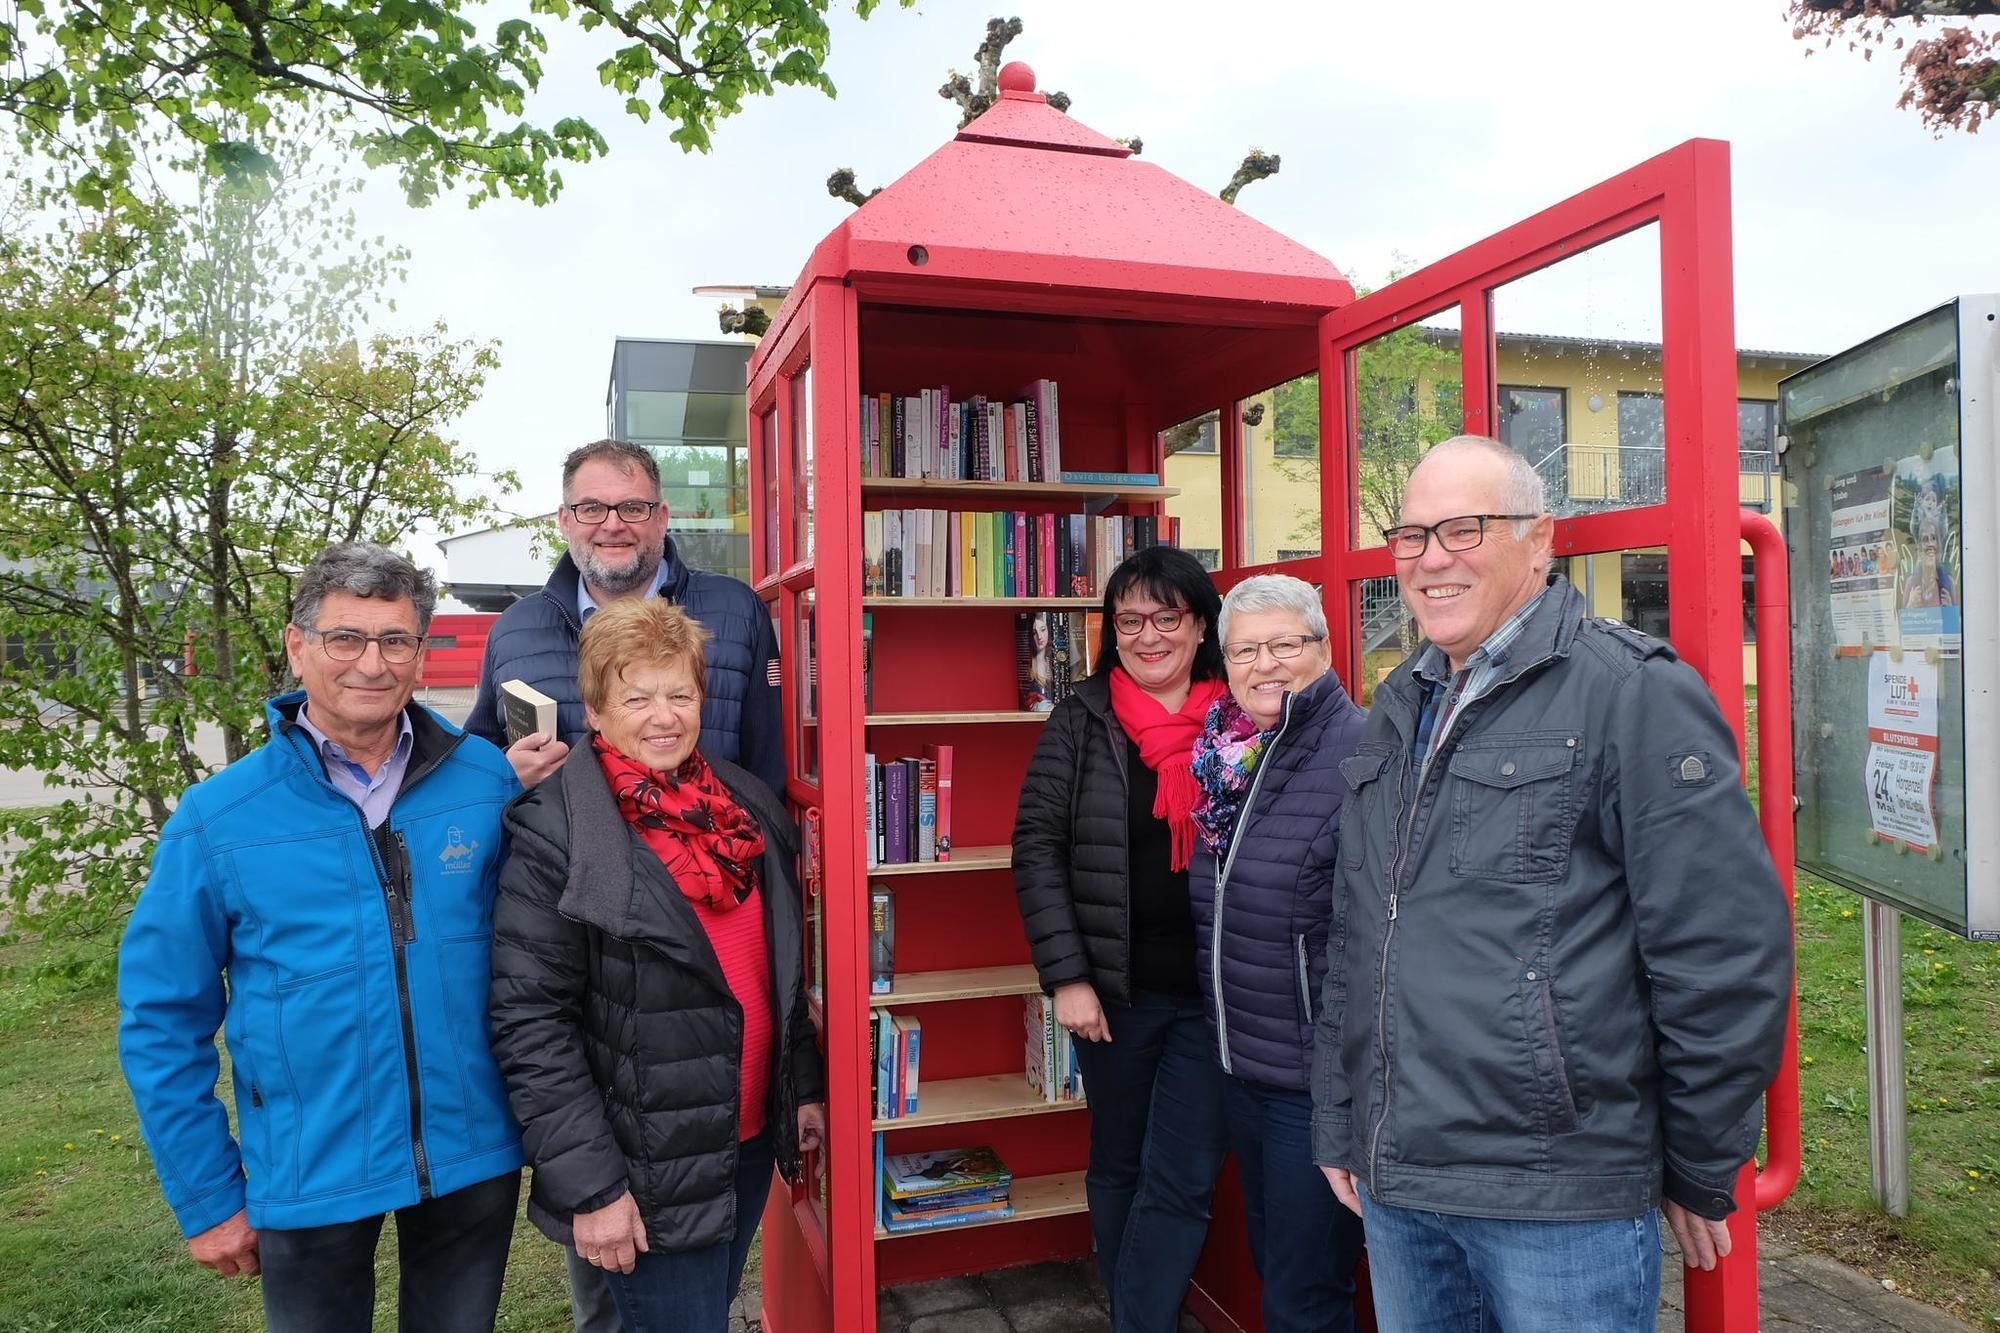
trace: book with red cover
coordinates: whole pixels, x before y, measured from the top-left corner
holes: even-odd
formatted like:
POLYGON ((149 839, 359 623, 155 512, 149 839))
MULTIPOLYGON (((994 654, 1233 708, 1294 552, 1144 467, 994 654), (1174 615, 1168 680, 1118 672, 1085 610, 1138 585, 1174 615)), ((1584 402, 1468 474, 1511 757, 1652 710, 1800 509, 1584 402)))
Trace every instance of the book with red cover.
POLYGON ((952 782, 953 746, 948 744, 926 744, 923 749, 924 759, 936 769, 936 860, 941 862, 951 861, 952 833, 952 782))

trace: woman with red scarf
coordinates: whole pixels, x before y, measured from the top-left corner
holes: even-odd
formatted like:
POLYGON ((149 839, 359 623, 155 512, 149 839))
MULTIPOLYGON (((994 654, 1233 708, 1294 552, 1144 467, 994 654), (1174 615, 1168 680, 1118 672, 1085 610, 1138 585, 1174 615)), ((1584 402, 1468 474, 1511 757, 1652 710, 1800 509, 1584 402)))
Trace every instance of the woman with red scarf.
POLYGON ((1105 586, 1103 642, 1094 672, 1053 710, 1044 728, 1018 802, 1012 857, 1019 905, 1041 984, 1054 997, 1057 1020, 1072 1034, 1092 1119, 1086 1194, 1115 1333, 1171 1333, 1207 1232, 1211 1191, 1225 1151, 1221 1076, 1208 1050, 1187 871, 1197 840, 1190 759, 1206 714, 1223 692, 1224 665, 1216 641, 1221 599, 1196 559, 1177 548, 1150 548, 1121 563, 1105 586))
POLYGON ((747 772, 698 750, 707 632, 683 611, 656 597, 618 601, 593 613, 581 634, 579 672, 591 742, 574 748, 559 773, 519 798, 504 818, 509 841, 494 917, 490 1036, 534 1173, 528 1214, 541 1231, 604 1270, 626 1333, 723 1333, 775 1169, 798 1179, 802 1152, 818 1148, 825 1133, 824 1072, 805 1004, 793 826, 772 792, 747 772))

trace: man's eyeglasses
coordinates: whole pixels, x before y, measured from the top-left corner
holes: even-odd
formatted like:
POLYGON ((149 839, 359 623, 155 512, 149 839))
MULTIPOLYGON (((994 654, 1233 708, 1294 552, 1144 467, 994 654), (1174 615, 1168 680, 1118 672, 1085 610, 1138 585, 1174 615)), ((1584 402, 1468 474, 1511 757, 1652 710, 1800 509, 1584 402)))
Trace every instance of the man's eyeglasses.
POLYGON ((1256 661, 1261 651, 1267 649, 1275 660, 1289 660, 1299 656, 1307 644, 1321 642, 1324 636, 1283 635, 1262 641, 1239 641, 1224 645, 1222 650, 1226 661, 1236 665, 1247 665, 1256 661))
POLYGON ((1460 552, 1478 547, 1483 542, 1487 523, 1495 521, 1532 521, 1540 515, 1516 514, 1480 514, 1451 517, 1432 525, 1405 525, 1389 528, 1383 534, 1392 558, 1399 560, 1418 559, 1424 554, 1432 537, 1446 552, 1460 552))
POLYGON ((1162 633, 1172 633, 1180 627, 1188 612, 1183 608, 1159 610, 1149 615, 1134 612, 1120 613, 1113 616, 1112 621, 1114 627, 1121 636, 1131 637, 1141 633, 1149 621, 1155 629, 1162 633))
POLYGON ((564 505, 578 522, 588 525, 601 525, 614 510, 620 519, 630 525, 648 521, 662 501, 630 499, 613 504, 595 500, 587 500, 564 505))
POLYGON ((372 636, 349 630, 320 631, 304 630, 305 634, 317 639, 325 655, 335 661, 349 662, 361 659, 371 643, 376 645, 384 662, 393 665, 407 664, 415 659, 425 642, 423 636, 395 632, 372 636))

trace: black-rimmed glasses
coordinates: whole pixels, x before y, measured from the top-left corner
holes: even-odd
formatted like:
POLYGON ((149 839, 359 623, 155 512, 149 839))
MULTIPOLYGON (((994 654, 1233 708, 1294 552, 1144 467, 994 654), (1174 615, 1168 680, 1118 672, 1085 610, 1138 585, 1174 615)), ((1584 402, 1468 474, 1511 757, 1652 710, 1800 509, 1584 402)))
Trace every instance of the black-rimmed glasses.
POLYGON ((1299 657, 1307 644, 1322 642, 1324 635, 1283 635, 1262 641, 1239 641, 1223 645, 1222 651, 1226 661, 1235 665, 1246 665, 1256 661, 1261 651, 1267 650, 1274 659, 1282 661, 1299 657))
POLYGON ((1159 610, 1148 615, 1134 612, 1120 613, 1113 616, 1112 621, 1114 627, 1119 634, 1128 637, 1135 636, 1141 633, 1149 621, 1155 629, 1162 633, 1172 633, 1180 627, 1188 612, 1183 608, 1159 610))
POLYGON ((1483 543, 1487 523, 1494 521, 1532 521, 1540 515, 1513 513, 1509 514, 1477 514, 1451 517, 1432 525, 1402 525, 1385 530, 1384 539, 1392 558, 1400 560, 1418 559, 1424 554, 1432 537, 1446 552, 1460 552, 1476 548, 1483 543))
POLYGON ((303 630, 305 634, 316 639, 327 657, 335 661, 350 662, 363 658, 370 643, 376 644, 384 662, 393 665, 407 664, 415 660, 425 641, 423 636, 397 632, 371 636, 350 630, 335 630, 331 631, 303 630))
POLYGON ((647 521, 662 502, 655 500, 630 499, 611 504, 595 500, 587 500, 563 505, 578 522, 588 525, 601 525, 614 510, 620 519, 630 525, 647 521))

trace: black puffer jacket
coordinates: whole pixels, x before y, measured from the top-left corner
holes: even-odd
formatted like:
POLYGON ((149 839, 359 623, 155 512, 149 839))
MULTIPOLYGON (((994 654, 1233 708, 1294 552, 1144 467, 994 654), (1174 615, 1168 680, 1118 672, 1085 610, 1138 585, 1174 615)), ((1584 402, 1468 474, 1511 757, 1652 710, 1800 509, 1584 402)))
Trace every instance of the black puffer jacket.
MULTIPOLYGON (((569 1245, 574 1214, 607 1206, 629 1188, 641 1212, 652 1251, 683 1251, 727 1241, 735 1234, 742 1014, 694 910, 617 808, 591 745, 575 747, 558 775, 522 796, 506 812, 508 846, 494 918, 489 1018, 493 1047, 534 1173, 529 1218, 550 1238, 569 1245)), ((742 769, 711 757, 709 762, 730 791, 755 817, 767 840, 759 871, 773 981, 776 1062, 767 1112, 781 1172, 798 1175, 797 1106, 824 1100, 824 1072, 803 997, 800 906, 792 874, 796 833, 768 789, 742 769)))
POLYGON ((1090 981, 1102 999, 1131 1002, 1127 741, 1111 709, 1109 682, 1101 676, 1087 679, 1050 714, 1031 761, 1018 802, 1013 841, 1013 865, 1018 903, 1041 983, 1046 991, 1076 981, 1090 981))

